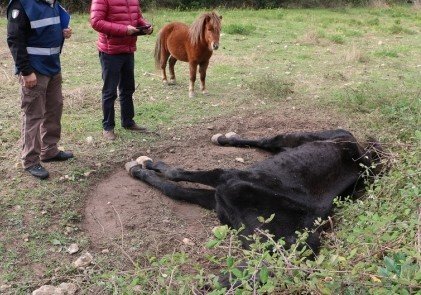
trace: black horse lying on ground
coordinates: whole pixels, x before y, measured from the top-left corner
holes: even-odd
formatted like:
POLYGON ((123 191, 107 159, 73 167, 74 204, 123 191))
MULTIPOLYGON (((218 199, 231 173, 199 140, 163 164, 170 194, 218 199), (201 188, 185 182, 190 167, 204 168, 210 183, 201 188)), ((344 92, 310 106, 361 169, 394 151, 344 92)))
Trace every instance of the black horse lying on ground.
MULTIPOLYGON (((216 169, 208 171, 187 171, 180 168, 173 168, 162 162, 153 162, 149 157, 140 157, 135 161, 126 164, 126 168, 132 176, 158 189, 170 198, 200 205, 205 208, 215 210, 221 223, 237 229, 244 225, 243 235, 251 235, 256 228, 266 229, 278 239, 283 237, 287 246, 296 242, 296 230, 312 229, 317 218, 326 219, 331 212, 334 198, 338 196, 354 196, 363 185, 368 167, 379 161, 377 153, 381 149, 379 144, 373 143, 368 147, 361 146, 350 132, 340 129, 327 131, 284 134, 258 140, 241 139, 237 134, 231 132, 225 135, 217 134, 211 138, 215 144, 242 147, 257 147, 272 152, 274 155, 243 170, 233 169, 216 169), (215 188, 211 189, 185 188, 173 182, 184 181, 203 184, 215 188), (267 218, 275 213, 272 222, 263 224, 258 219, 259 215, 267 218)), ((315 253, 318 249, 320 244, 320 230, 311 232, 306 242, 315 253)))

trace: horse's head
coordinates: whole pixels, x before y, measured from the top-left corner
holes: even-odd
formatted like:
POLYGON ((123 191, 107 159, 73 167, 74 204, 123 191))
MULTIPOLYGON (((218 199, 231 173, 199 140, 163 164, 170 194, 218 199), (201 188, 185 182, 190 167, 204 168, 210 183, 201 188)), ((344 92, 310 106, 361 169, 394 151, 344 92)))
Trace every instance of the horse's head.
POLYGON ((204 14, 195 21, 190 28, 190 33, 191 39, 193 44, 205 43, 210 51, 217 50, 219 47, 219 43, 221 27, 221 22, 222 16, 218 15, 214 12, 204 14))
POLYGON ((222 16, 219 16, 215 13, 213 12, 207 16, 206 19, 204 31, 204 36, 205 42, 209 45, 209 49, 212 51, 213 50, 217 50, 219 47, 219 43, 221 27, 221 22, 222 16))

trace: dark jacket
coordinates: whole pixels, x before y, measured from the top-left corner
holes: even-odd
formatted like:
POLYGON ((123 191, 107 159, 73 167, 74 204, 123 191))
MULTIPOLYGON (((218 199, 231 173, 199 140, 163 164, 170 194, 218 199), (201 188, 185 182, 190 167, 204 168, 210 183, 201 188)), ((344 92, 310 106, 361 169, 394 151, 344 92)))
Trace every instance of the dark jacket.
POLYGON ((59 56, 64 39, 62 29, 60 22, 60 13, 58 1, 51 5, 44 1, 22 0, 12 0, 9 4, 7 11, 8 22, 7 33, 7 41, 16 65, 16 72, 26 76, 35 71, 45 75, 52 76, 60 72, 61 69, 59 56))

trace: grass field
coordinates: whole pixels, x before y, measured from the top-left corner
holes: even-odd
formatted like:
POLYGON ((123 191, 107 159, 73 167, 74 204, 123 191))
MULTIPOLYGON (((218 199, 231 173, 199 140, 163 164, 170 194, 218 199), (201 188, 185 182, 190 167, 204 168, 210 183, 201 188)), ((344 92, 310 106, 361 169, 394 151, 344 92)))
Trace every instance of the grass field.
MULTIPOLYGON (((358 202, 337 202, 341 210, 337 215, 334 234, 327 234, 325 245, 315 261, 301 261, 298 253, 287 251, 289 261, 267 257, 264 245, 257 243, 255 251, 227 253, 222 240, 230 238, 231 232, 217 236, 220 254, 209 258, 214 264, 244 281, 249 274, 237 270, 236 264, 244 257, 256 263, 249 266, 262 268, 258 262, 262 256, 271 263, 260 277, 261 283, 258 287, 244 284, 236 292, 287 294, 305 292, 316 294, 414 294, 421 291, 420 173, 421 113, 421 11, 408 7, 387 8, 259 10, 218 10, 223 16, 221 47, 212 58, 207 80, 209 96, 198 95, 193 99, 188 99, 188 66, 180 63, 176 67, 178 85, 171 88, 161 86, 158 70, 154 70, 153 53, 156 33, 165 23, 175 20, 191 23, 202 11, 147 11, 144 16, 154 24, 155 31, 152 36, 139 38, 136 56, 136 82, 135 105, 137 122, 159 131, 164 139, 176 136, 184 127, 193 126, 212 117, 227 118, 233 114, 282 109, 292 99, 296 105, 314 109, 319 117, 332 112, 351 124, 354 134, 375 136, 387 150, 393 165, 390 171, 368 188, 367 196, 358 202)), ((72 24, 74 35, 66 42, 62 57, 65 101, 61 147, 74 151, 77 158, 73 161, 48 166, 53 177, 47 181, 39 181, 22 172, 19 159, 20 111, 18 84, 13 74, 13 63, 4 38, 0 39, 0 172, 2 176, 0 187, 0 293, 25 294, 46 283, 55 284, 65 281, 76 282, 82 294, 179 294, 192 293, 193 286, 213 281, 212 275, 199 271, 183 272, 179 265, 189 266, 189 255, 169 252, 166 257, 145 257, 146 262, 130 268, 123 253, 117 252, 97 260, 93 267, 81 272, 70 265, 73 259, 63 250, 74 241, 87 250, 91 242, 80 228, 86 197, 91 188, 136 154, 162 139, 154 137, 138 137, 117 126, 118 140, 111 143, 101 139, 101 110, 100 105, 101 77, 97 51, 95 47, 96 34, 90 27, 87 15, 73 15, 72 24)), ((0 34, 6 36, 6 19, 0 18, 0 34)), ((215 289, 214 294, 225 294, 226 290, 215 289)), ((308 114, 297 111, 297 116, 304 117, 308 114)))

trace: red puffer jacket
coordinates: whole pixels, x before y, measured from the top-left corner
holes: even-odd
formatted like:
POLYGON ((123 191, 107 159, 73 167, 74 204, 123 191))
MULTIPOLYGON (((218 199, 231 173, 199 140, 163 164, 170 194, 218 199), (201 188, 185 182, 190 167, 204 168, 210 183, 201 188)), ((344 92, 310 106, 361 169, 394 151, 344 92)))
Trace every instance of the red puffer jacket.
POLYGON ((131 25, 135 27, 147 25, 148 23, 142 16, 138 0, 93 0, 91 6, 90 21, 93 28, 100 33, 97 43, 97 47, 99 51, 109 54, 132 53, 136 50, 136 45, 137 37, 127 35, 127 26, 131 25))

